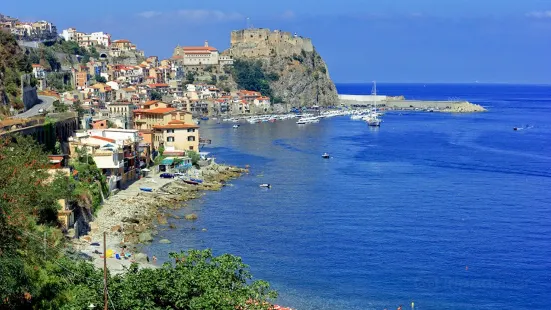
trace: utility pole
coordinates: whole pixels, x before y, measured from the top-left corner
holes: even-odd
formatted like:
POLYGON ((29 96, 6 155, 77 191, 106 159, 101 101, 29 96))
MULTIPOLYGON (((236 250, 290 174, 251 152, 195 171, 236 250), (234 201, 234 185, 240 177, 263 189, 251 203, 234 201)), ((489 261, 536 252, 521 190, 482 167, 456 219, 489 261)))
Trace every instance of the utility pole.
POLYGON ((44 231, 43 236, 43 249, 44 259, 46 259, 46 250, 47 244, 46 231, 44 231))
POLYGON ((104 230, 103 235, 103 246, 104 266, 104 310, 108 310, 108 300, 107 281, 107 266, 106 247, 106 233, 104 230))

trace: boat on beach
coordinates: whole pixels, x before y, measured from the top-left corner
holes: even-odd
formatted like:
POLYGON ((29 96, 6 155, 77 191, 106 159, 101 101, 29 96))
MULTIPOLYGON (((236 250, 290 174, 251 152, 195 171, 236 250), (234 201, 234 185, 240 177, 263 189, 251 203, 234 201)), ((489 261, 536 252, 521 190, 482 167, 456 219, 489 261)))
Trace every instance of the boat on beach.
POLYGON ((140 190, 143 191, 148 192, 152 192, 153 190, 152 188, 144 187, 140 187, 140 190))

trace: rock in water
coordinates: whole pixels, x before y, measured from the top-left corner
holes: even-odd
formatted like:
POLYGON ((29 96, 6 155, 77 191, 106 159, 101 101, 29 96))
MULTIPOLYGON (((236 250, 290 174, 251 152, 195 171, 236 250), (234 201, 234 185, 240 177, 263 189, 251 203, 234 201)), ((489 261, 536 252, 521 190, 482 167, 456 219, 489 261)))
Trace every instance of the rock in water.
POLYGON ((186 215, 185 214, 185 219, 188 220, 195 220, 199 217, 194 213, 186 215))
POLYGON ((134 255, 134 260, 138 263, 147 263, 148 261, 147 255, 143 253, 138 253, 134 255))
POLYGON ((151 234, 147 232, 142 232, 144 233, 140 233, 139 237, 139 241, 143 243, 150 242, 154 239, 153 238, 151 234))
MULTIPOLYGON (((319 105, 323 106, 334 105, 338 103, 338 97, 334 83, 330 78, 326 64, 314 48, 310 39, 277 30, 272 31, 265 29, 248 29, 232 31, 231 36, 231 47, 222 53, 231 56, 235 59, 234 67, 239 66, 241 62, 251 62, 260 61, 266 78, 269 82, 274 98, 279 98, 290 107, 319 105)), ((239 85, 239 77, 234 76, 235 82, 239 85)))
POLYGON ((139 220, 135 218, 128 217, 124 217, 121 221, 123 222, 132 223, 137 223, 135 224, 139 223, 139 220))

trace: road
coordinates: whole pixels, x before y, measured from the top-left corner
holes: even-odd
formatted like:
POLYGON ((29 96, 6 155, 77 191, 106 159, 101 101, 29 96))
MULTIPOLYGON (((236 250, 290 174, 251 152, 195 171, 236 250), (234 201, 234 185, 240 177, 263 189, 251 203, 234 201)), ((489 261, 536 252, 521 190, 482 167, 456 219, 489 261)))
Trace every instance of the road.
POLYGON ((41 109, 44 109, 44 111, 49 111, 53 110, 53 101, 58 100, 56 97, 42 96, 38 96, 38 97, 41 101, 41 103, 37 104, 30 109, 22 113, 15 115, 14 118, 28 118, 39 115, 41 113, 37 112, 41 109))

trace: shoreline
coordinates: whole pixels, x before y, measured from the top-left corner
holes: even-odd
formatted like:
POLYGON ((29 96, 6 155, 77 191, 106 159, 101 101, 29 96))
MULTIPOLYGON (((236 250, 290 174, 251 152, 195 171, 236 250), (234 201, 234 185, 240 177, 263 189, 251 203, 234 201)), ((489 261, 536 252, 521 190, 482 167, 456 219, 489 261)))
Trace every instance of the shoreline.
MULTIPOLYGON (((106 248, 116 253, 131 253, 131 257, 127 259, 123 258, 107 257, 107 268, 114 274, 122 272, 134 262, 138 263, 141 268, 153 268, 158 267, 145 254, 140 252, 142 246, 151 242, 157 233, 156 224, 166 224, 167 217, 175 217, 166 211, 183 208, 186 201, 198 198, 210 190, 221 190, 226 181, 240 177, 243 173, 248 173, 247 169, 213 163, 200 169, 192 168, 190 172, 203 180, 203 184, 195 185, 187 184, 178 179, 161 179, 157 173, 136 181, 127 188, 106 199, 92 222, 89 222, 90 230, 88 234, 72 241, 75 250, 91 257, 95 266, 103 269, 103 232, 106 231, 106 248), (147 187, 152 188, 152 192, 141 191, 139 187, 147 187), (92 243, 99 243, 101 246, 93 246, 92 243)), ((181 220, 195 220, 191 218, 181 220)))

